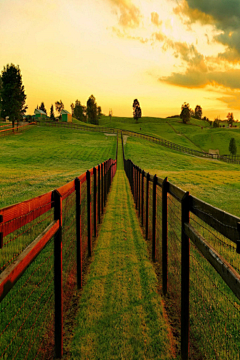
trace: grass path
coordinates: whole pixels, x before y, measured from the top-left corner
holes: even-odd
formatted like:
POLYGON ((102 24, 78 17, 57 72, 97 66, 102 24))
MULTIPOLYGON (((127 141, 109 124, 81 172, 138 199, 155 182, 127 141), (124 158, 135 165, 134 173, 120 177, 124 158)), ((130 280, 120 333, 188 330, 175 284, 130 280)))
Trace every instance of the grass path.
POLYGON ((119 146, 118 163, 118 169, 109 194, 106 214, 100 231, 97 245, 94 254, 94 260, 91 265, 86 285, 83 289, 80 303, 76 330, 71 347, 71 359, 172 359, 169 331, 163 311, 162 301, 157 291, 157 279, 151 263, 148 257, 146 242, 143 238, 137 217, 135 212, 133 200, 127 179, 123 169, 122 152, 121 146, 119 146))

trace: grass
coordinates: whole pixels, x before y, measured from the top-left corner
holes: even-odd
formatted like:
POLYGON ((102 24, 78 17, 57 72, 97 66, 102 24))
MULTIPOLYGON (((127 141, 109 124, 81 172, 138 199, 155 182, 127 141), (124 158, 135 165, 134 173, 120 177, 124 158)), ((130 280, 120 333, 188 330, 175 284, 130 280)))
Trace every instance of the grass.
POLYGON ((195 196, 213 205, 240 217, 240 207, 239 202, 235 200, 240 197, 240 166, 238 165, 224 163, 216 160, 210 160, 178 153, 169 149, 142 139, 132 137, 128 137, 125 149, 125 156, 130 159, 136 164, 146 171, 163 178, 168 177, 169 181, 195 196))
POLYGON ((101 133, 82 132, 74 129, 39 127, 33 127, 27 131, 13 136, 5 137, 0 139, 1 145, 0 172, 1 170, 0 189, 0 208, 40 195, 56 188, 72 180, 77 176, 96 165, 110 158, 115 158, 116 144, 116 137, 107 137, 101 133))
POLYGON ((211 149, 218 149, 221 155, 230 154, 228 149, 230 140, 233 136, 234 137, 238 146, 240 146, 240 131, 239 127, 231 129, 223 128, 214 128, 205 121, 191 118, 190 123, 186 125, 182 123, 181 118, 163 118, 143 117, 137 121, 138 123, 132 118, 112 117, 111 122, 107 116, 102 116, 99 122, 100 126, 106 126, 134 131, 162 138, 183 146, 185 146, 197 150, 202 150, 207 152, 211 149))
POLYGON ((106 214, 101 229, 86 285, 82 292, 77 320, 77 328, 72 342, 71 359, 172 359, 168 326, 164 317, 163 307, 161 299, 157 292, 157 282, 153 267, 148 259, 146 243, 143 238, 141 232, 134 208, 133 200, 127 179, 123 169, 121 148, 118 155, 118 170, 114 179, 108 201, 106 214))

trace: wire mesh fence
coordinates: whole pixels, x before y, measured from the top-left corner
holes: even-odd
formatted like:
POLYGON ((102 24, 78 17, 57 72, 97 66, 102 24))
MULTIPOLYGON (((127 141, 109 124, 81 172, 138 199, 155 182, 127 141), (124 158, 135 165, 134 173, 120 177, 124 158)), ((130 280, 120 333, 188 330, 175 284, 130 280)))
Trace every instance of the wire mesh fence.
POLYGON ((109 159, 97 167, 97 171, 92 169, 73 181, 54 191, 36 198, 0 210, 0 321, 0 357, 4 359, 44 359, 62 356, 66 333, 65 324, 68 320, 72 297, 74 290, 82 286, 82 271, 87 261, 92 239, 89 235, 96 228, 97 212, 98 207, 103 208, 98 202, 105 198, 116 170, 116 160, 109 159), (105 167, 108 171, 105 176, 101 176, 101 170, 105 167), (98 197, 98 175, 100 175, 99 186, 100 192, 98 197), (88 187, 91 191, 91 196, 88 195, 88 187), (109 182, 102 184, 107 178, 109 182))
POLYGON ((240 268, 239 263, 240 243, 239 239, 240 233, 240 219, 234 216, 203 202, 165 180, 157 178, 157 186, 156 195, 154 191, 154 177, 147 174, 129 160, 124 160, 124 165, 130 184, 134 184, 133 191, 136 207, 138 203, 138 195, 142 200, 142 191, 145 190, 145 202, 143 227, 147 228, 147 237, 152 244, 152 249, 156 248, 156 257, 152 260, 159 262, 162 269, 161 273, 160 286, 162 285, 166 306, 171 322, 172 329, 176 340, 176 354, 180 355, 182 359, 209 359, 224 360, 228 359, 239 360, 240 356, 240 268), (141 187, 136 180, 139 172, 143 173, 145 186, 141 187), (153 196, 156 196, 156 212, 155 214, 153 196), (156 228, 152 227, 156 217, 156 228))

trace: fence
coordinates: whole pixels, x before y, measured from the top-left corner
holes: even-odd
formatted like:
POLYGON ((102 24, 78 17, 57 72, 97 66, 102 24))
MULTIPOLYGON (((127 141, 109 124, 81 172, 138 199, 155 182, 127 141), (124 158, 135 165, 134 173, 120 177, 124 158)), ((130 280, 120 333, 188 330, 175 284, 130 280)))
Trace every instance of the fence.
POLYGON ((13 134, 17 132, 21 132, 28 129, 33 125, 37 125, 36 124, 35 122, 32 122, 25 125, 18 125, 14 127, 12 127, 12 124, 6 125, 4 125, 0 126, 0 137, 3 136, 9 135, 13 134))
POLYGON ((240 358, 240 269, 239 261, 240 245, 240 218, 232 215, 214 207, 198 199, 164 179, 148 174, 130 161, 124 158, 124 166, 131 188, 139 217, 145 233, 146 239, 151 243, 152 260, 160 264, 160 282, 163 293, 166 297, 165 303, 174 328, 175 336, 181 340, 181 344, 177 346, 178 352, 183 360, 189 359, 212 359, 223 360, 240 358))
POLYGON ((55 349, 55 357, 60 358, 63 354, 63 343, 67 330, 72 331, 64 325, 69 321, 69 311, 71 307, 71 300, 76 287, 80 289, 82 285, 82 277, 88 258, 92 253, 92 239, 97 236, 98 228, 106 203, 107 194, 116 171, 117 161, 109 159, 56 190, 30 200, 0 210, 0 251, 1 255, 0 266, 0 358, 25 359, 53 358, 55 349))

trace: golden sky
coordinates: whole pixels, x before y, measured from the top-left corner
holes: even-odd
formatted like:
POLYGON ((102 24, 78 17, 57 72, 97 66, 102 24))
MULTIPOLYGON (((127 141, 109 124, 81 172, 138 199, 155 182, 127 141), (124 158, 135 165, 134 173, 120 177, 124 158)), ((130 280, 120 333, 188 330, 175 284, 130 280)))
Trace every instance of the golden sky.
POLYGON ((114 116, 132 116, 132 104, 135 97, 139 100, 143 116, 163 117, 180 113, 181 106, 186 100, 194 110, 197 104, 202 106, 204 115, 212 119, 219 116, 224 120, 228 112, 233 112, 236 120, 240 118, 240 0, 234 0, 61 0, 0 0, 0 70, 9 62, 20 66, 27 97, 28 113, 32 114, 35 108, 43 101, 49 114, 50 105, 61 99, 65 105, 65 109, 70 110, 70 104, 78 98, 84 106, 92 93, 106 115, 112 108, 114 116))

